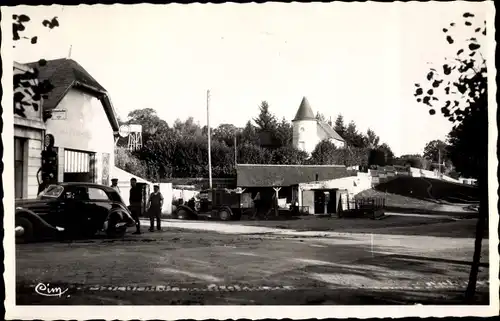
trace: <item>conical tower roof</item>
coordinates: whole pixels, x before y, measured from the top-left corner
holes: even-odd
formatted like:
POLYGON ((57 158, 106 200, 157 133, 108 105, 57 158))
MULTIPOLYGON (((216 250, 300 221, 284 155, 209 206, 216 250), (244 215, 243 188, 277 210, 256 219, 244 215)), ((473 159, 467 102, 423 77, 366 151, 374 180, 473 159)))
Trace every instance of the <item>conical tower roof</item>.
POLYGON ((295 117, 292 121, 310 120, 314 120, 316 119, 311 107, 306 97, 303 97, 302 101, 297 112, 295 117))

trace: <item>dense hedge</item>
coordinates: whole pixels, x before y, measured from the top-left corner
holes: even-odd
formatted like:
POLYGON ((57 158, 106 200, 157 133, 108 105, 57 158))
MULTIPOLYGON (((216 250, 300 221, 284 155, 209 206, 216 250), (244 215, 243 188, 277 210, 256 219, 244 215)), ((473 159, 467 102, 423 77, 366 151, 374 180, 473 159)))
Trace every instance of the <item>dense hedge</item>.
MULTIPOLYGON (((269 111, 269 106, 263 103, 261 107, 259 117, 253 120, 258 126, 254 126, 250 120, 244 128, 237 128, 231 124, 223 124, 211 130, 211 153, 212 177, 228 178, 235 176, 235 161, 240 164, 328 164, 352 166, 367 166, 369 158, 369 149, 360 147, 352 147, 345 149, 339 149, 327 141, 320 142, 311 156, 293 147, 292 142, 293 132, 291 123, 285 120, 278 121, 269 111), (263 139, 266 135, 272 139, 263 139), (235 140, 237 145, 235 150, 235 140)), ((167 178, 194 177, 208 177, 208 143, 206 126, 201 127, 191 118, 183 122, 179 120, 175 121, 172 127, 158 117, 153 109, 143 109, 130 112, 128 122, 142 124, 144 144, 141 149, 132 153, 127 152, 124 146, 126 142, 122 139, 118 141, 119 148, 117 150, 116 165, 121 168, 136 175, 155 181, 167 178)), ((362 141, 368 144, 377 144, 378 140, 372 131, 371 140, 368 136, 362 141)), ((350 124, 350 131, 346 131, 347 139, 354 133, 360 137, 366 137, 359 133, 355 133, 354 125, 350 124)))
POLYGON ((338 148, 329 141, 325 140, 325 141, 320 142, 312 153, 310 162, 311 164, 326 165, 334 165, 357 166, 364 166, 368 165, 368 160, 370 149, 366 148, 357 148, 353 147, 343 148, 338 148))

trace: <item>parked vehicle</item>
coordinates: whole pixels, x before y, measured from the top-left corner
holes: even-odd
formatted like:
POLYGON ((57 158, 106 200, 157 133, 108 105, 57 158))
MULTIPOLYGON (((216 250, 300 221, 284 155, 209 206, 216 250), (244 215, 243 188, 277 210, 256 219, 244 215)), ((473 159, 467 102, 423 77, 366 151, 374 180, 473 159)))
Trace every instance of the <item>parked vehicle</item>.
POLYGON ((193 220, 203 217, 225 221, 234 220, 239 220, 241 217, 241 194, 236 190, 231 190, 218 188, 202 190, 199 194, 200 201, 198 205, 194 202, 178 205, 171 216, 178 219, 193 220))
POLYGON ((129 210, 118 193, 113 188, 103 185, 87 183, 60 183, 58 184, 50 185, 35 199, 19 199, 15 201, 15 225, 16 243, 24 243, 49 238, 83 236, 92 237, 99 231, 104 231, 108 236, 115 237, 123 236, 128 226, 136 226, 129 210))

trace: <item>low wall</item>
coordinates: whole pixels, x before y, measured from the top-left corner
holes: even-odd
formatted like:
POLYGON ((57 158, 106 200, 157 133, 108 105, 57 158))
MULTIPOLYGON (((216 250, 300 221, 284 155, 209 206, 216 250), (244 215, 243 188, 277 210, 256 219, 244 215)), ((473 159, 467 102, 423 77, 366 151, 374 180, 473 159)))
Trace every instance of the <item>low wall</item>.
POLYGON ((173 193, 172 184, 170 183, 162 183, 158 184, 160 188, 160 194, 161 192, 164 198, 164 201, 162 209, 162 214, 166 214, 170 215, 172 212, 172 197, 173 193))
POLYGON ((390 180, 395 177, 400 176, 424 177, 429 178, 445 180, 450 182, 454 182, 459 183, 459 181, 443 174, 439 174, 439 172, 410 167, 411 168, 398 168, 391 166, 387 166, 375 170, 371 169, 367 172, 371 176, 372 182, 372 186, 382 183, 384 183, 390 180))

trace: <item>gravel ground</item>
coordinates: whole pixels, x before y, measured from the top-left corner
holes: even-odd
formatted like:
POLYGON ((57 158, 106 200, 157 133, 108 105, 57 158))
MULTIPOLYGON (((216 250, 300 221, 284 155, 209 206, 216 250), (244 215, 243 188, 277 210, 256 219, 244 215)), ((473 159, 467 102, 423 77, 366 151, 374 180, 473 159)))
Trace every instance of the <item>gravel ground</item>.
MULTIPOLYGON (((473 239, 465 237, 440 237, 424 235, 390 234, 391 227, 385 229, 381 227, 373 233, 301 232, 285 231, 235 224, 199 222, 193 231, 193 224, 165 222, 165 231, 145 234, 139 236, 127 234, 123 239, 115 240, 99 239, 61 243, 49 242, 16 246, 17 304, 213 304, 453 304, 459 302, 467 281, 473 250, 473 239), (45 297, 36 293, 35 286, 40 283, 69 290, 60 297, 45 297), (261 234, 253 234, 258 228, 263 229, 261 234)), ((481 268, 479 287, 478 304, 488 304, 488 268, 487 264, 481 268)), ((488 239, 484 241, 483 261, 487 262, 488 239)), ((451 229, 454 225, 445 225, 434 229, 451 229)), ((458 231, 463 221, 455 221, 458 231)))

